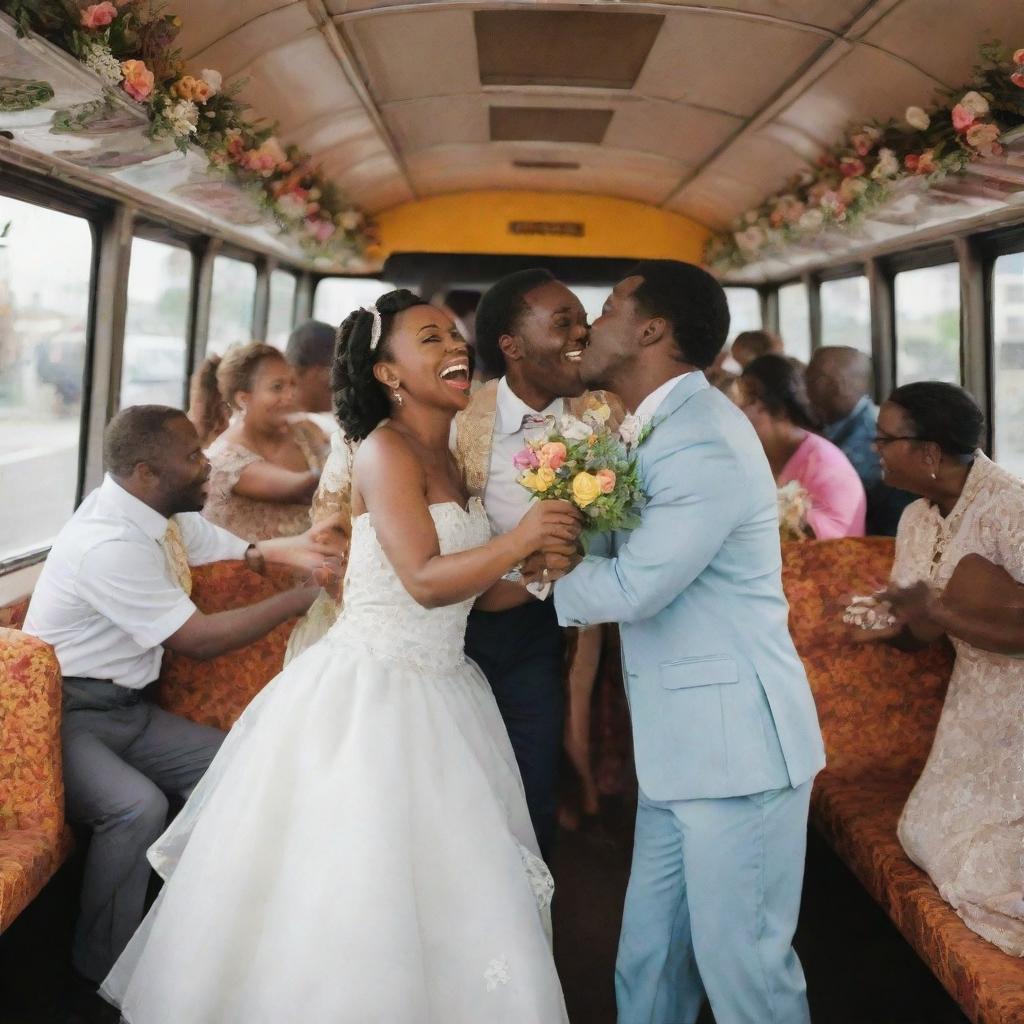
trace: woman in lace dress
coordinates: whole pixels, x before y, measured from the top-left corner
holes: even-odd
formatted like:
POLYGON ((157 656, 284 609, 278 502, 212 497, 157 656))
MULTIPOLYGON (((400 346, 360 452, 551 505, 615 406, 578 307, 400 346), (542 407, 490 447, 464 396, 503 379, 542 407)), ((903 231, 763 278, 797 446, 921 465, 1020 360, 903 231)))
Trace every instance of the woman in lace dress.
MULTIPOLYGON (((1024 907, 1020 898, 1024 865, 1024 667, 1019 659, 978 646, 952 633, 956 662, 930 756, 899 820, 899 838, 909 856, 930 875, 940 892, 973 930, 1012 955, 1024 956, 1024 907)), ((892 584, 905 589, 921 581, 942 592, 966 557, 980 556, 1019 583, 1024 581, 1024 482, 992 463, 978 448, 983 428, 983 414, 966 390, 948 384, 927 381, 898 388, 880 410, 876 440, 886 483, 923 496, 904 511, 897 534, 892 584)), ((942 633, 942 629, 914 615, 892 640, 929 642, 942 633)))
POLYGON ((480 501, 470 502, 447 445, 451 418, 466 404, 469 383, 467 349, 447 316, 404 290, 382 296, 373 312, 358 310, 343 323, 334 375, 337 412, 349 436, 363 440, 353 466, 353 526, 343 612, 328 635, 293 661, 247 708, 183 810, 149 854, 166 883, 152 910, 102 987, 130 1024, 279 1024, 285 1020, 337 1024, 567 1024, 549 939, 550 874, 540 859, 511 745, 487 682, 463 652, 466 617, 475 598, 531 553, 576 542, 579 515, 563 502, 538 502, 514 531, 493 540, 480 501))
POLYGON ((272 346, 258 343, 229 350, 218 365, 217 378, 221 394, 235 412, 232 423, 207 450, 211 471, 208 499, 203 511, 208 519, 251 542, 298 534, 308 529, 310 504, 327 457, 327 437, 308 419, 295 420, 298 411, 294 371, 281 352, 272 346))

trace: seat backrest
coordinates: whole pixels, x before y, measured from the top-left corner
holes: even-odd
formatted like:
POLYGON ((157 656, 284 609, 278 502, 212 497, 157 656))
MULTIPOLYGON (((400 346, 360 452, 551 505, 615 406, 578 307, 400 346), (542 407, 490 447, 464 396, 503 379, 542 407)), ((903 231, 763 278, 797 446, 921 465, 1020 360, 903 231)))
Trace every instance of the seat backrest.
POLYGON ((61 716, 61 675, 58 661, 51 647, 37 638, 14 629, 0 627, 0 832, 11 829, 43 829, 57 837, 63 829, 64 811, 60 732, 61 716))
POLYGON ((831 771, 919 772, 930 749, 952 667, 952 647, 944 641, 923 651, 908 654, 883 643, 859 644, 850 641, 841 616, 851 597, 874 592, 886 584, 893 560, 894 542, 888 538, 850 538, 840 540, 791 542, 783 545, 783 580, 790 607, 790 626, 794 641, 804 663, 817 705, 831 771))
MULTIPOLYGON (((193 720, 227 730, 254 697, 281 669, 289 636, 295 624, 293 620, 277 627, 255 643, 204 662, 165 651, 158 687, 158 701, 164 708, 193 720)), ((291 572, 270 567, 265 575, 257 574, 238 561, 225 561, 192 568, 192 598, 201 612, 212 613, 251 605, 297 584, 291 572)))

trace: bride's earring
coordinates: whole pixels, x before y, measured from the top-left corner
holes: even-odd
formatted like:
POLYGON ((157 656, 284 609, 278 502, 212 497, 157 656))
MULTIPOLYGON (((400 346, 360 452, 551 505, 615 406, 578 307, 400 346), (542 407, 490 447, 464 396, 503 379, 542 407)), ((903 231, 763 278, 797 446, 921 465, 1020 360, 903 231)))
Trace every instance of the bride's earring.
POLYGON ((393 400, 397 406, 401 407, 404 403, 403 398, 399 391, 397 386, 392 389, 392 396, 393 400))

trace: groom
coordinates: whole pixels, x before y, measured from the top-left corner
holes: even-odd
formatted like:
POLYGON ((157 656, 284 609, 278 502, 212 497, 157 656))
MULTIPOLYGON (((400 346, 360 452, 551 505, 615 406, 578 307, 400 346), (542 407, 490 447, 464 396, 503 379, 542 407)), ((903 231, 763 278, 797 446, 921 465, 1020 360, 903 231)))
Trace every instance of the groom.
POLYGON ((615 287, 594 327, 580 370, 585 383, 611 389, 651 432, 636 450, 647 505, 637 529, 609 537, 603 554, 592 553, 555 585, 554 600, 562 625, 619 622, 640 790, 633 857, 616 968, 618 1024, 694 1024, 706 993, 719 1024, 804 1024, 809 1018, 802 968, 791 945, 800 903, 811 782, 825 760, 812 694, 788 633, 788 607, 781 586, 776 487, 759 441, 743 415, 702 374, 722 348, 730 322, 724 291, 712 277, 695 266, 673 261, 646 261, 615 287))

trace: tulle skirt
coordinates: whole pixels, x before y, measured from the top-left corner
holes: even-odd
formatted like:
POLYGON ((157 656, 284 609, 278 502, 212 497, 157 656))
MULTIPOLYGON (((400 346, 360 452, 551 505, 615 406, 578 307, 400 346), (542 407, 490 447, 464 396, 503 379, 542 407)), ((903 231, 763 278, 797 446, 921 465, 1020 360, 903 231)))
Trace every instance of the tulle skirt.
POLYGON ((568 1018, 549 946, 550 875, 539 858, 513 753, 488 685, 475 665, 465 661, 443 672, 376 654, 361 644, 332 635, 300 655, 258 696, 235 725, 210 769, 174 823, 150 850, 150 860, 167 882, 153 908, 101 988, 130 1024, 565 1024, 568 1018))

